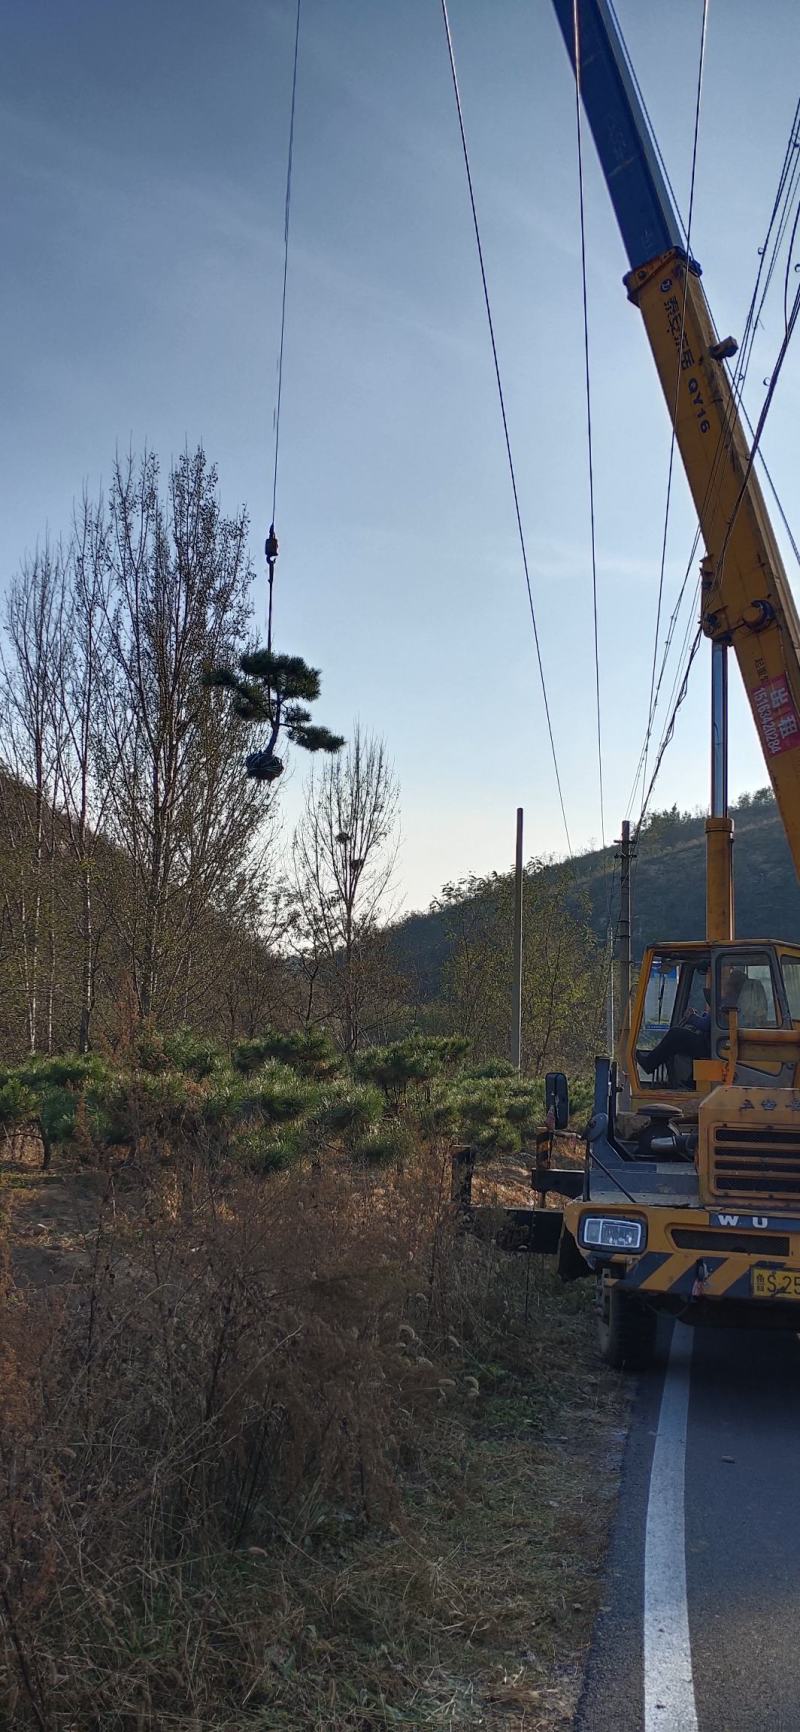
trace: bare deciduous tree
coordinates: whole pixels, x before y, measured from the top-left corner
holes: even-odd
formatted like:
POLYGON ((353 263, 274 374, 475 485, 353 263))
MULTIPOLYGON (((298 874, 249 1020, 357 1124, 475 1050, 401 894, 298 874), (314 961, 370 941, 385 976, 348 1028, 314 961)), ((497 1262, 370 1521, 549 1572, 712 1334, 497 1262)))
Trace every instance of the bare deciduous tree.
POLYGON ((202 685, 202 674, 212 665, 233 657, 246 641, 253 574, 247 554, 247 516, 222 517, 215 470, 200 449, 182 457, 169 473, 166 502, 160 497, 158 461, 151 452, 136 467, 131 459, 115 466, 110 503, 111 590, 107 615, 113 655, 104 694, 101 752, 109 834, 129 866, 129 896, 115 912, 127 948, 141 1015, 152 1015, 190 996, 197 914, 224 893, 228 904, 237 881, 244 889, 257 863, 253 852, 265 796, 245 777, 233 719, 219 694, 202 685))
POLYGON ((342 1046, 349 1053, 358 1047, 366 1004, 382 963, 383 949, 374 942, 380 919, 388 914, 386 905, 397 854, 399 788, 382 740, 366 734, 356 722, 348 749, 311 773, 307 785, 304 811, 295 833, 293 851, 296 944, 302 956, 308 990, 307 1020, 311 1020, 311 1007, 321 967, 324 963, 326 1012, 337 1025, 342 1046))
MULTIPOLYGON (((77 915, 80 958, 78 1049, 83 1053, 89 1050, 95 996, 99 944, 104 924, 97 922, 94 889, 98 859, 102 857, 102 830, 111 784, 107 773, 104 786, 98 785, 95 766, 101 694, 108 681, 111 644, 108 622, 110 584, 109 533, 102 499, 94 504, 85 493, 75 517, 65 567, 65 585, 54 648, 53 695, 56 723, 56 798, 75 866, 79 888, 77 915)), ((106 752, 107 768, 113 766, 113 754, 106 752)))
POLYGON ((19 933, 16 953, 23 978, 28 1049, 35 1053, 42 1037, 42 984, 43 916, 52 915, 46 936, 51 963, 46 1004, 47 1045, 51 1042, 54 981, 52 907, 53 871, 52 835, 59 721, 53 690, 60 620, 64 596, 64 572, 62 552, 46 544, 22 568, 10 585, 5 606, 5 645, 0 650, 0 768, 9 779, 4 798, 7 826, 6 839, 15 856, 15 884, 5 884, 6 914, 19 933))

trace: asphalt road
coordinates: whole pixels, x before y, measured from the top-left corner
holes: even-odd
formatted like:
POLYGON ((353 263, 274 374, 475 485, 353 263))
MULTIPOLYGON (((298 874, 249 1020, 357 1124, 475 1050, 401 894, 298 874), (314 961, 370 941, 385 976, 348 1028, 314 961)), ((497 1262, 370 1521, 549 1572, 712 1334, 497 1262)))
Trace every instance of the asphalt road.
POLYGON ((621 1493, 609 1557, 606 1586, 576 1722, 576 1732, 800 1732, 800 1344, 795 1336, 687 1329, 679 1325, 665 1336, 658 1369, 640 1379, 623 1463, 621 1493))

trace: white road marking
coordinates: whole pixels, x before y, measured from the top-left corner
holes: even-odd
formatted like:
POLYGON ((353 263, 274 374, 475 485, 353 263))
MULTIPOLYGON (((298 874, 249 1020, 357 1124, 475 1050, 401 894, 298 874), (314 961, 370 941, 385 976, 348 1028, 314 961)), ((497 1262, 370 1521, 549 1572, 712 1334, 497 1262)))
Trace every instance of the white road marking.
POLYGON ((684 1487, 685 1483, 685 1455, 693 1332, 684 1325, 675 1323, 665 1378, 650 1478, 645 1545, 643 1643, 644 1671, 644 1732, 697 1732, 698 1725, 692 1671, 686 1584, 684 1487))

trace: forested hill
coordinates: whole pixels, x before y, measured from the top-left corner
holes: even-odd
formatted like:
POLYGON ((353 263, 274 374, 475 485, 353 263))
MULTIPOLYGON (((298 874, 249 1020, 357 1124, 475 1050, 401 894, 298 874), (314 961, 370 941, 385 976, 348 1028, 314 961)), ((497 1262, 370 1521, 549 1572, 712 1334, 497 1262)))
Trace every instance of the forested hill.
MULTIPOLYGON (((684 814, 675 809, 654 814, 640 836, 633 881, 633 928, 635 953, 638 958, 645 944, 657 938, 703 938, 705 926, 705 816, 684 814)), ((745 798, 734 808, 734 876, 737 937, 776 936, 800 941, 800 887, 772 792, 765 789, 745 798)), ((601 933, 608 905, 607 864, 600 853, 578 860, 578 875, 584 882, 590 898, 592 925, 601 933)))
MULTIPOLYGON (((658 938, 690 939, 703 937, 705 916, 705 838, 703 814, 682 813, 677 808, 653 814, 641 833, 633 880, 633 927, 635 955, 638 959, 646 943, 658 938)), ((733 810, 735 829, 734 862, 737 936, 775 936, 800 941, 800 889, 773 796, 767 789, 743 798, 733 810)), ((428 914, 412 914, 395 929, 396 952, 428 991, 435 992, 449 949, 444 917, 435 907, 428 914)), ((585 900, 588 917, 598 939, 606 930, 615 850, 585 853, 574 860, 575 901, 585 900)), ((613 884, 613 919, 618 912, 618 875, 613 884)), ((562 865, 543 868, 544 872, 563 873, 562 865)))

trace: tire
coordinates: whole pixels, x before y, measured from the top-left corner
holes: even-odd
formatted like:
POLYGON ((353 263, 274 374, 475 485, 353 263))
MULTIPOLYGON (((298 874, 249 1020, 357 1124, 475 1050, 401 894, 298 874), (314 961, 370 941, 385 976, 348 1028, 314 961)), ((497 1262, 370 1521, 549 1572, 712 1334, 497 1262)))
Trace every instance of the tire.
POLYGON ((598 1324, 600 1353, 605 1363, 616 1369, 639 1371, 649 1366, 654 1358, 657 1324, 655 1312, 630 1295, 621 1290, 617 1283, 607 1284, 602 1277, 599 1286, 599 1319, 598 1324))

